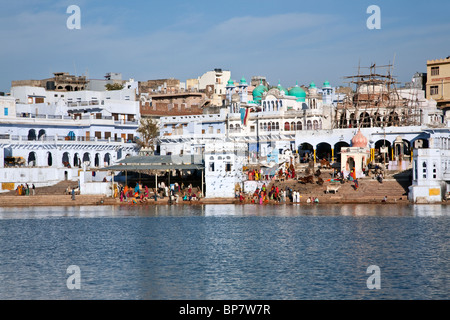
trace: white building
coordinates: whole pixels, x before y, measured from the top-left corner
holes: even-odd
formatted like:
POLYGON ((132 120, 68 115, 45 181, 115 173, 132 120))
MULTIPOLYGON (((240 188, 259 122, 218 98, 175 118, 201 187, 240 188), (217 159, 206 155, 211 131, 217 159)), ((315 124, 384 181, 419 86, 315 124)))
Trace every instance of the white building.
MULTIPOLYGON (((343 99, 342 95, 335 94, 335 90, 325 81, 323 88, 319 90, 312 82, 306 90, 296 85, 288 90, 279 85, 270 89, 262 85, 256 87, 252 93, 253 100, 249 100, 246 80, 242 78, 239 82, 229 81, 226 87, 226 100, 229 104, 217 114, 171 117, 160 117, 160 149, 162 155, 190 154, 200 156, 205 159, 205 170, 208 171, 206 151, 209 145, 216 145, 220 142, 245 145, 246 151, 239 154, 239 163, 269 165, 273 162, 278 165, 285 160, 287 154, 292 154, 300 161, 307 156, 315 160, 325 159, 342 163, 341 150, 352 150, 354 141, 352 140, 358 131, 357 127, 335 129, 333 125, 336 102, 343 99)), ((406 126, 361 127, 360 131, 367 140, 358 161, 358 168, 362 169, 368 162, 385 164, 388 170, 403 170, 411 168, 412 150, 429 147, 430 125, 418 125, 406 126)), ((434 117, 439 115, 439 111, 432 107, 433 102, 419 100, 428 111, 423 113, 426 122, 432 122, 434 117)), ((353 156, 344 157, 343 169, 351 168, 353 156)), ((226 182, 227 193, 234 191, 230 183, 226 182)), ((219 182, 212 179, 208 180, 216 186, 219 182)))
POLYGON ((34 183, 36 187, 51 185, 64 180, 77 181, 81 170, 93 172, 129 155, 137 154, 138 148, 134 141, 139 123, 139 104, 135 99, 134 89, 126 89, 115 91, 82 91, 64 92, 50 91, 40 87, 18 86, 11 89, 12 96, 0 98, 0 182, 1 180, 0 192, 14 189, 21 183, 34 183))
POLYGON ((247 146, 245 143, 235 143, 218 141, 218 142, 206 144, 205 149, 205 179, 206 189, 205 196, 209 198, 234 198, 236 189, 243 189, 244 174, 243 173, 243 167, 245 163, 247 146))
POLYGON ((429 131, 430 136, 429 143, 430 148, 415 149, 413 156, 413 177, 412 184, 409 188, 409 200, 415 203, 426 203, 441 202, 450 191, 450 131, 448 129, 444 130, 429 131))

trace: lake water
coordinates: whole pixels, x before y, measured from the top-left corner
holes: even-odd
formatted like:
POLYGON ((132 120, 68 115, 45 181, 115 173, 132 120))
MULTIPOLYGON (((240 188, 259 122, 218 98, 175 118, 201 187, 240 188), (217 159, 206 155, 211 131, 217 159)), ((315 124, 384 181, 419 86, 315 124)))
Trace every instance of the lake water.
POLYGON ((450 207, 441 205, 332 205, 319 204, 266 206, 253 205, 153 206, 116 206, 0 208, 0 299, 190 299, 194 300, 237 299, 299 300, 306 299, 450 299, 450 260, 450 207), (368 289, 367 280, 373 275, 366 270, 372 265, 379 266, 379 289, 368 289), (71 284, 80 283, 80 289, 68 289, 68 279, 75 275, 79 276, 71 284), (79 267, 79 273, 66 272, 71 265, 79 267))

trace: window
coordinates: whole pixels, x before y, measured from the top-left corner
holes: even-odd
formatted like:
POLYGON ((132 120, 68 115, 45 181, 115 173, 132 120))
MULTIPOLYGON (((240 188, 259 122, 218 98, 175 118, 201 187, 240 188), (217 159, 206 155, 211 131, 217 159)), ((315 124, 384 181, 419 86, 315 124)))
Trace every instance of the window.
POLYGON ((437 168, 436 163, 433 163, 433 179, 436 179, 437 177, 437 168))
POLYGON ((8 112, 9 112, 7 107, 5 107, 4 110, 4 116, 8 116, 8 112))
POLYGON ((437 95, 439 93, 438 86, 430 86, 430 95, 437 95))
POLYGON ((427 177, 427 163, 425 162, 422 163, 423 171, 423 178, 426 179, 427 177))
POLYGON ((105 132, 105 139, 109 139, 111 136, 111 132, 105 132))
POLYGON ((431 76, 435 76, 439 75, 439 67, 431 67, 431 76))
POLYGON ((95 131, 95 136, 97 139, 101 139, 101 132, 97 131, 95 131))
POLYGON ((250 126, 250 132, 255 132, 255 126, 250 126))
POLYGON ((226 172, 230 172, 232 169, 232 164, 230 163, 226 163, 225 170, 226 172))
POLYGON ((127 140, 131 142, 132 140, 133 142, 133 134, 128 134, 127 136, 127 140))
POLYGON ((414 173, 413 180, 417 180, 418 174, 418 167, 417 160, 414 160, 414 173))

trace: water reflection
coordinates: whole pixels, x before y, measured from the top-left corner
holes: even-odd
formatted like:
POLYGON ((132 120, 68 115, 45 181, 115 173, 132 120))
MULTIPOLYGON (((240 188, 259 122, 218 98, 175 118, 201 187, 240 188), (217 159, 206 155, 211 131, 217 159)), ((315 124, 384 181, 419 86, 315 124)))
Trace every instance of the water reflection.
POLYGON ((450 210, 447 205, 435 204, 423 204, 419 205, 407 204, 333 204, 271 205, 238 205, 219 204, 215 205, 147 205, 133 206, 129 205, 113 206, 67 206, 0 208, 0 219, 35 219, 58 218, 90 218, 113 217, 169 217, 196 216, 215 217, 232 216, 236 217, 251 216, 276 216, 285 217, 308 216, 337 216, 360 217, 374 216, 383 217, 433 217, 450 216, 450 210))

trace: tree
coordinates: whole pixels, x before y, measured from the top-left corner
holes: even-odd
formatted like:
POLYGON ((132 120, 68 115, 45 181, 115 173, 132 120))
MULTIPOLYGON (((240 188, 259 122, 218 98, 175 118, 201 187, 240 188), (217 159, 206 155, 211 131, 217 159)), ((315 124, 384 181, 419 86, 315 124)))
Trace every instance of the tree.
POLYGON ((154 145, 156 141, 156 139, 159 135, 159 128, 157 123, 153 119, 147 118, 141 118, 139 127, 137 131, 140 135, 141 139, 137 140, 136 143, 137 143, 143 147, 147 148, 150 147, 154 152, 154 145))
POLYGON ((107 91, 117 90, 121 90, 125 87, 121 84, 119 83, 115 83, 111 84, 109 83, 105 85, 105 87, 107 91))

